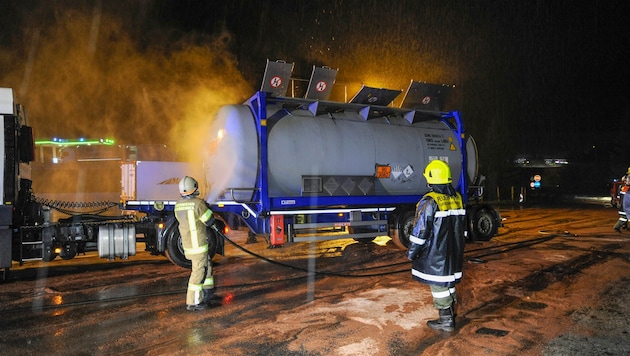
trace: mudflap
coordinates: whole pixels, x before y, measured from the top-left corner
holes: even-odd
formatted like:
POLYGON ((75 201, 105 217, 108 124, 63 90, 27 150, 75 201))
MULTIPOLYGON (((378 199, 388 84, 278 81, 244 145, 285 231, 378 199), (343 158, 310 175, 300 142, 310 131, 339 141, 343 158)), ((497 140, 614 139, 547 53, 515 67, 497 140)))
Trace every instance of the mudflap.
POLYGON ((215 235, 217 249, 216 247, 216 253, 220 254, 221 256, 225 256, 225 241, 226 237, 223 232, 224 230, 225 232, 225 224, 220 220, 215 220, 215 224, 212 227, 214 237, 215 235))

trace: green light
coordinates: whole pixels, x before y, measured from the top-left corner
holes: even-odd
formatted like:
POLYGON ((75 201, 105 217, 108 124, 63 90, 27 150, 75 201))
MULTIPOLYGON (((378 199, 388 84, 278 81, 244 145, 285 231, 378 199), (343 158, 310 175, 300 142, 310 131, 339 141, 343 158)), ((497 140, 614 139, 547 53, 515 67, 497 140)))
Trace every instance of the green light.
POLYGON ((107 138, 108 139, 61 139, 55 138, 52 140, 35 140, 35 145, 45 145, 68 146, 93 145, 105 145, 110 146, 115 144, 115 140, 107 138))

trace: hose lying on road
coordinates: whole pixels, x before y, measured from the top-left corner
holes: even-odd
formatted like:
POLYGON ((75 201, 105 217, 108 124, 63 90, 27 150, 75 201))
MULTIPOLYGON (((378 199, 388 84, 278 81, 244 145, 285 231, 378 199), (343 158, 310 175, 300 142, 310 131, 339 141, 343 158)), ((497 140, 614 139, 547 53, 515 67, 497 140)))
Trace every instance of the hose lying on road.
POLYGON ((545 231, 540 231, 540 233, 549 235, 529 240, 507 243, 500 245, 487 247, 476 249, 466 251, 466 253, 481 251, 489 251, 489 252, 469 257, 466 257, 468 261, 476 263, 485 263, 486 261, 481 258, 493 255, 499 254, 518 249, 528 247, 548 241, 560 236, 578 236, 565 231, 559 235, 558 233, 550 234, 545 231))
MULTIPOLYGON (((274 260, 268 258, 258 254, 239 245, 225 235, 214 226, 213 227, 214 231, 220 236, 237 248, 246 253, 257 258, 273 264, 293 269, 307 273, 312 273, 322 275, 345 277, 372 277, 400 273, 409 271, 409 267, 403 270, 398 270, 385 272, 366 274, 353 274, 322 271, 314 271, 304 268, 284 263, 274 260)), ((409 264, 409 261, 408 261, 380 266, 362 268, 361 270, 348 270, 348 272, 357 272, 392 267, 400 265, 405 265, 409 264)))

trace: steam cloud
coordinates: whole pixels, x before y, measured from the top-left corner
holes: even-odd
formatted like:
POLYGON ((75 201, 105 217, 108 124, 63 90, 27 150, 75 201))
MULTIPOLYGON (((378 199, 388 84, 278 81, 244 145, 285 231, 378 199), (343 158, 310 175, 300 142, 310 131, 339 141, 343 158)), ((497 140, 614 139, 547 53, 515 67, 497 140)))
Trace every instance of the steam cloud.
MULTIPOLYGON (((230 38, 229 32, 203 38, 164 29, 151 22, 152 5, 145 1, 126 4, 88 1, 69 1, 65 2, 37 2, 37 7, 16 11, 16 22, 20 24, 9 45, 0 42, 0 86, 15 88, 17 102, 26 106, 28 124, 33 127, 36 138, 113 138, 121 145, 150 144, 166 144, 176 152, 180 159, 195 163, 200 162, 202 141, 216 111, 223 104, 240 102, 253 91, 238 72, 236 61, 226 48, 230 38), (119 14, 129 14, 122 19, 119 14)), ((42 182, 43 177, 33 176, 35 192, 38 186, 70 184, 78 186, 93 185, 109 185, 102 182, 76 182, 76 176, 42 182)), ((109 178, 119 182, 118 172, 114 172, 109 178)))

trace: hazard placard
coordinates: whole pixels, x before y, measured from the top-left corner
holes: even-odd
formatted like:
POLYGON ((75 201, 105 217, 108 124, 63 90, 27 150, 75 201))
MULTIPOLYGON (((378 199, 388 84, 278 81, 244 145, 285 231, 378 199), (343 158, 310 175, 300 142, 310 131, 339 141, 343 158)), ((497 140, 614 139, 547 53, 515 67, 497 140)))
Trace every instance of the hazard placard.
POLYGON ((282 84, 282 78, 278 76, 273 76, 270 81, 270 85, 275 88, 279 88, 282 84))
POLYGON ((325 91, 327 87, 327 83, 323 81, 321 81, 316 84, 316 91, 321 92, 325 91))
POLYGON ((376 168, 376 178, 383 179, 390 178, 391 174, 391 166, 389 165, 377 165, 376 168))

